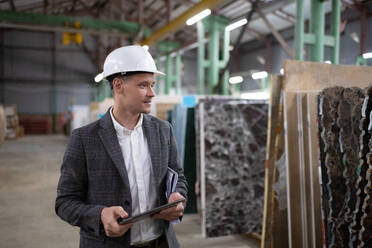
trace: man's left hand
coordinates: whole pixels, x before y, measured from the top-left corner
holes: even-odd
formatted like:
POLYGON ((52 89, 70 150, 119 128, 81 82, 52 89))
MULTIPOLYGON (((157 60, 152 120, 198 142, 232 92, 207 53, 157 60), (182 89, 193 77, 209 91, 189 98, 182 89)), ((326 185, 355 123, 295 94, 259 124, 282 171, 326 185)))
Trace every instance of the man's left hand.
MULTIPOLYGON (((179 204, 171 208, 166 209, 153 216, 152 217, 152 218, 157 219, 163 219, 169 221, 173 221, 177 219, 183 215, 184 208, 182 203, 179 203, 179 204)), ((178 200, 185 199, 182 195, 177 192, 175 192, 171 194, 168 200, 168 203, 171 203, 178 200)))

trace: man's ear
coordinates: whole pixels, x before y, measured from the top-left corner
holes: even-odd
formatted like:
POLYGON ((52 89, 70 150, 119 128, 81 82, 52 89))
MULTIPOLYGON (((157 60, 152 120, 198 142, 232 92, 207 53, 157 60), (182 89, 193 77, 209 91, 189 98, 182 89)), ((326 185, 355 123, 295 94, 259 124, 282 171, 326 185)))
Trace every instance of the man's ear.
POLYGON ((113 88, 114 92, 120 91, 119 92, 123 89, 122 88, 123 84, 122 86, 122 80, 119 78, 117 77, 113 79, 113 88))

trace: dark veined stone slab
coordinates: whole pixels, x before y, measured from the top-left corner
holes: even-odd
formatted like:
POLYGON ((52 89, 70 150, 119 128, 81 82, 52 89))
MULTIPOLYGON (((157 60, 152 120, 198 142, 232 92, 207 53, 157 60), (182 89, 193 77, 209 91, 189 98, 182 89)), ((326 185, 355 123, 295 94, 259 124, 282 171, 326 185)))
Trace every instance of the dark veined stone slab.
POLYGON ((345 88, 343 92, 343 96, 340 100, 338 107, 338 115, 337 124, 340 129, 339 138, 340 151, 342 155, 343 172, 346 188, 346 193, 342 209, 340 211, 336 220, 336 237, 335 241, 336 247, 347 247, 349 242, 349 225, 351 224, 356 200, 356 194, 355 185, 357 177, 357 168, 359 164, 359 144, 361 112, 364 96, 364 92, 362 89, 355 87, 350 88, 345 88))
MULTIPOLYGON (((365 198, 363 202, 362 207, 361 228, 359 234, 359 243, 358 247, 362 248, 366 247, 372 247, 372 140, 370 137, 369 144, 369 151, 366 156, 367 166, 365 178, 366 185, 363 191, 365 194, 365 198)), ((371 138, 372 136, 372 110, 369 113, 369 119, 368 132, 371 138)), ((371 102, 372 91, 372 87, 367 90, 368 97, 371 102)))
POLYGON ((365 91, 365 98, 363 104, 362 111, 362 117, 360 123, 360 137, 359 141, 360 147, 359 157, 360 159, 359 164, 356 171, 357 173, 357 177, 355 185, 356 197, 355 207, 353 213, 353 221, 349 227, 350 236, 349 241, 349 247, 357 248, 360 244, 359 236, 359 232, 362 227, 361 223, 361 219, 363 215, 363 206, 366 195, 364 189, 367 184, 366 175, 368 166, 367 159, 367 153, 371 152, 368 144, 370 140, 371 136, 368 130, 370 123, 370 115, 372 108, 372 102, 370 98, 372 95, 372 87, 365 91))
MULTIPOLYGON (((208 237, 214 237, 232 234, 256 232, 260 233, 262 229, 262 223, 264 188, 265 160, 267 129, 268 103, 255 103, 242 100, 211 99, 203 99, 204 107, 204 137, 198 137, 204 141, 205 147, 204 159, 205 163, 206 201, 205 217, 206 221, 206 233, 208 237)), ((200 111, 200 105, 197 110, 200 111)))
POLYGON ((325 148, 325 144, 321 136, 323 129, 323 120, 324 120, 322 112, 328 110, 327 102, 323 107, 323 94, 319 94, 317 99, 318 103, 318 120, 319 126, 318 124, 319 146, 319 161, 321 168, 321 179, 322 183, 321 188, 322 192, 321 197, 322 195, 322 214, 324 226, 325 237, 325 241, 326 247, 329 247, 330 241, 331 232, 330 227, 328 224, 329 212, 330 211, 329 204, 329 193, 327 185, 329 181, 328 176, 327 169, 325 163, 326 152, 325 148))
POLYGON ((346 191, 345 180, 343 176, 342 154, 341 153, 339 142, 340 129, 337 124, 338 114, 338 107, 339 103, 342 98, 343 91, 343 87, 334 87, 325 89, 320 93, 322 102, 321 103, 321 118, 322 132, 320 135, 324 145, 325 160, 323 164, 325 166, 325 170, 328 176, 328 182, 326 185, 326 189, 328 192, 328 205, 329 209, 328 212, 327 227, 328 229, 326 233, 329 244, 329 247, 339 247, 338 245, 342 243, 342 237, 336 232, 337 224, 337 219, 343 207, 343 204, 346 191))

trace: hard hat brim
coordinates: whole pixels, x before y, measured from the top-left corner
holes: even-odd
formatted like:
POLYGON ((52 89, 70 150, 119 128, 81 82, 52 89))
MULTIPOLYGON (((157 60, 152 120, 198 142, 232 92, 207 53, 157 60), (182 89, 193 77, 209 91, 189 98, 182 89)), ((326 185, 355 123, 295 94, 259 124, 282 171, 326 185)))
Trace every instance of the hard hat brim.
MULTIPOLYGON (((103 80, 104 79, 105 79, 109 76, 114 74, 106 75, 104 75, 104 72, 100 72, 102 73, 97 74, 94 79, 97 83, 103 80)), ((162 76, 166 76, 166 74, 162 72, 158 71, 147 71, 145 72, 154 73, 156 75, 162 76)), ((130 72, 129 70, 128 72, 130 72)))

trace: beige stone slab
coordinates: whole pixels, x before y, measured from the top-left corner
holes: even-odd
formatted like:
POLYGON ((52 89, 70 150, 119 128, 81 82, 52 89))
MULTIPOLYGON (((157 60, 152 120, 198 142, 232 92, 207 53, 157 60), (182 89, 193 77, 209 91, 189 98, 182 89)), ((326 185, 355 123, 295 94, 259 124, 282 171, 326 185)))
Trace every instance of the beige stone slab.
POLYGON ((305 61, 285 60, 284 63, 284 90, 288 92, 299 91, 304 91, 321 90, 327 87, 337 86, 350 87, 356 86, 363 88, 372 84, 372 67, 368 66, 331 65, 323 63, 309 62, 305 61))

